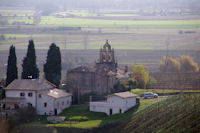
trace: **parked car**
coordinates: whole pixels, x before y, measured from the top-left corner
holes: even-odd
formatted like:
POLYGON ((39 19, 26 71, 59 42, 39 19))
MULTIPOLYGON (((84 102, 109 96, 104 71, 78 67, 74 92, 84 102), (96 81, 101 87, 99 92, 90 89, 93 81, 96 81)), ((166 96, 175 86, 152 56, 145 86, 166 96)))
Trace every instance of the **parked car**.
POLYGON ((148 98, 158 98, 158 94, 150 92, 145 92, 143 96, 145 99, 148 98))

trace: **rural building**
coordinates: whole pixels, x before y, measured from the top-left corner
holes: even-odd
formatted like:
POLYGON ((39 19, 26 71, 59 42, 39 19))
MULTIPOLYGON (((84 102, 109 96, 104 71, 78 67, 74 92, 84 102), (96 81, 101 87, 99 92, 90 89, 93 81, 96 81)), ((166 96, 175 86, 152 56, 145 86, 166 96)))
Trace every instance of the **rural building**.
POLYGON ((129 109, 137 104, 137 95, 134 94, 130 92, 121 92, 119 93, 115 93, 107 96, 107 101, 97 102, 90 102, 90 108, 89 106, 90 111, 99 112, 103 112, 107 114, 108 115, 116 114, 121 113, 123 113, 129 109))
POLYGON ((114 48, 113 50, 107 40, 106 43, 100 50, 100 53, 99 58, 94 65, 81 66, 74 69, 68 71, 67 74, 67 82, 72 84, 73 88, 72 86, 69 91, 74 94, 77 90, 80 95, 82 95, 91 93, 95 94, 110 93, 113 88, 113 87, 118 81, 123 79, 127 79, 130 77, 130 73, 125 68, 124 70, 119 68, 114 54, 114 48))
POLYGON ((5 88, 6 96, 3 100, 0 101, 1 106, 2 110, 2 113, 11 113, 16 112, 18 108, 22 107, 31 106, 35 107, 38 114, 43 115, 57 115, 57 114, 62 112, 62 110, 70 106, 71 106, 72 99, 72 95, 68 93, 67 94, 64 90, 58 89, 57 90, 56 86, 46 80, 40 79, 16 79, 5 88))

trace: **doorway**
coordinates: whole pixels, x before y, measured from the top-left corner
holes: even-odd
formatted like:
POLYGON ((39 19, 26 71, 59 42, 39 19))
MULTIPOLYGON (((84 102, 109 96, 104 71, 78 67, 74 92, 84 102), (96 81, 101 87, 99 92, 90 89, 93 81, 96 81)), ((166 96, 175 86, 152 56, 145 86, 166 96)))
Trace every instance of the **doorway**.
POLYGON ((57 109, 54 109, 54 114, 57 115, 57 109))
POLYGON ((119 111, 120 115, 122 112, 122 110, 120 108, 119 111))
POLYGON ((112 109, 110 109, 109 112, 110 115, 112 115, 112 109))

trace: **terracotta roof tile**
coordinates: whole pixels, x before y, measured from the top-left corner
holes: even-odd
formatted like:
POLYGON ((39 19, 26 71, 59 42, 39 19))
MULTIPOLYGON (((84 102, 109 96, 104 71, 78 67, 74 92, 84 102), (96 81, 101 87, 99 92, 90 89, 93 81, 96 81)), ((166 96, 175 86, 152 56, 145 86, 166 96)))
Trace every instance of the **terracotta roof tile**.
POLYGON ((16 79, 8 85, 5 89, 8 90, 34 90, 47 89, 53 88, 57 87, 48 81, 43 79, 16 79))

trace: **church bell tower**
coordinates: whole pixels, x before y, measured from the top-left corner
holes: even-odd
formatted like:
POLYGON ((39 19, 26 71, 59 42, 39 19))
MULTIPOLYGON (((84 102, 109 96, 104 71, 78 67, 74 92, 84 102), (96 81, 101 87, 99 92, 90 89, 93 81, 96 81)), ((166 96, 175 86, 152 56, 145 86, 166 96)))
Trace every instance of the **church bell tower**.
POLYGON ((100 49, 100 55, 99 60, 97 64, 107 64, 113 67, 117 67, 117 63, 114 56, 114 49, 112 48, 111 50, 111 47, 109 43, 108 44, 108 40, 107 39, 105 44, 104 44, 103 48, 100 49))

